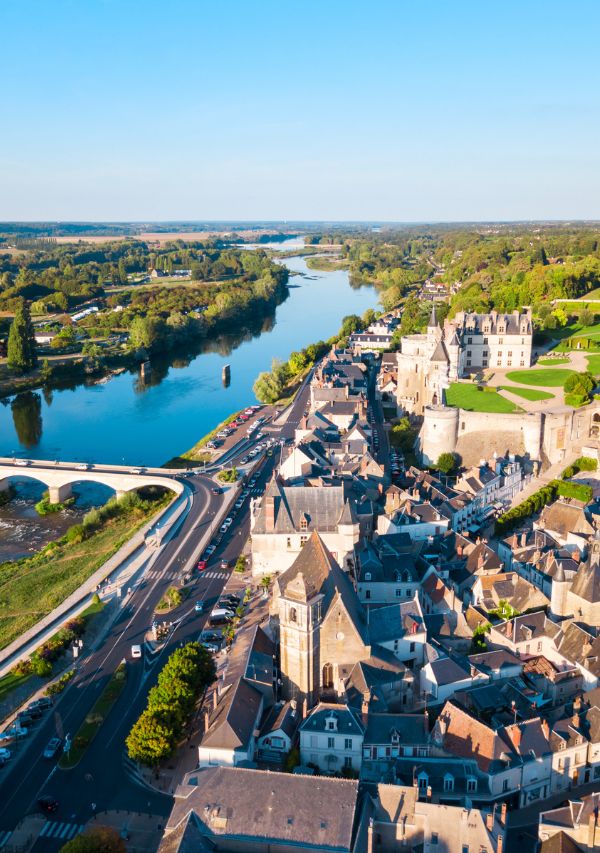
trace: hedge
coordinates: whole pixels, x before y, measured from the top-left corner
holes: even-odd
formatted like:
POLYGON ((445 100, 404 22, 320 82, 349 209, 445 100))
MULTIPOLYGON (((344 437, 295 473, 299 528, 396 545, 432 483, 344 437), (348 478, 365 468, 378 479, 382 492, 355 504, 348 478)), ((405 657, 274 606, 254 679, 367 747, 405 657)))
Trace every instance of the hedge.
POLYGON ((537 512, 560 496, 577 500, 586 503, 590 502, 593 496, 593 490, 591 486, 559 480, 552 480, 544 487, 540 489, 520 504, 498 518, 495 525, 495 532, 499 537, 509 532, 523 520, 537 512))

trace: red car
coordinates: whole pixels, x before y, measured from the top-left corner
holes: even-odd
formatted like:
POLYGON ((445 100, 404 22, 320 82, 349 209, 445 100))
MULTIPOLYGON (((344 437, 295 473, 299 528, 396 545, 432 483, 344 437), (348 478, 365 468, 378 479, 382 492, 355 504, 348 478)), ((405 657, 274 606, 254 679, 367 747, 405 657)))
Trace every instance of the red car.
POLYGON ((205 560, 200 560, 197 566, 198 570, 201 571, 205 570, 207 566, 207 561, 205 560))

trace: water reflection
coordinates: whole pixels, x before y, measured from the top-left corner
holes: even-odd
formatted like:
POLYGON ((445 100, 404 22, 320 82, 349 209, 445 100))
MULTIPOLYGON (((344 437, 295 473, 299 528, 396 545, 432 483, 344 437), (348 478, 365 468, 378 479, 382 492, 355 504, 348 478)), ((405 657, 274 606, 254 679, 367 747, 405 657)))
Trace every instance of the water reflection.
POLYGON ((21 445, 29 449, 38 446, 42 436, 42 407, 40 394, 29 391, 18 395, 12 400, 11 407, 16 435, 21 445))

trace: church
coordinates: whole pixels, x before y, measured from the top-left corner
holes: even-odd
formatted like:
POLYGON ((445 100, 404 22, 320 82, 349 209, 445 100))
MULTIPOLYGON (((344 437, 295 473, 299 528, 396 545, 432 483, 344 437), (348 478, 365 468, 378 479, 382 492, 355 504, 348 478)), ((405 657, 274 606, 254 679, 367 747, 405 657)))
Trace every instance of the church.
POLYGON ((413 702, 413 673, 402 661, 402 654, 394 653, 398 646, 398 639, 405 635, 415 636, 424 630, 422 615, 417 601, 391 605, 378 609, 376 617, 359 600, 349 575, 342 570, 317 533, 313 532, 291 566, 276 577, 271 605, 271 623, 278 633, 280 652, 280 667, 285 698, 305 702, 308 710, 324 698, 333 701, 351 701, 352 693, 360 693, 359 701, 377 700, 380 709, 408 710, 413 702))
POLYGON ((422 415, 426 406, 443 404, 444 390, 450 383, 483 370, 498 368, 521 368, 531 366, 533 329, 530 309, 522 313, 502 314, 495 311, 485 314, 459 312, 452 320, 445 320, 443 328, 438 324, 434 303, 425 333, 402 336, 400 350, 397 354, 397 403, 400 409, 410 414, 422 415))

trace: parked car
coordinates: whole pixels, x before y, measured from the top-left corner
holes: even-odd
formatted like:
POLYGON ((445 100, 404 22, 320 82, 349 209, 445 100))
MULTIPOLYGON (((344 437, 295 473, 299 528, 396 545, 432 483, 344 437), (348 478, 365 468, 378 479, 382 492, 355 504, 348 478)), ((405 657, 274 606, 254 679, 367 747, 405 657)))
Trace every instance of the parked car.
POLYGON ((32 702, 27 706, 27 710, 30 711, 35 708, 43 711, 52 708, 53 703, 51 697, 41 697, 32 702))
POLYGON ((12 752, 8 749, 4 747, 0 748, 0 759, 3 761, 9 760, 11 757, 12 752))
POLYGON ((81 463, 76 466, 77 471, 78 470, 88 470, 90 467, 91 466, 87 463, 81 463))
POLYGON ((243 503, 244 503, 243 499, 239 499, 234 505, 237 510, 241 509, 243 507, 243 503))
POLYGON ((33 725, 35 722, 36 718, 33 714, 23 711, 18 714, 16 720, 17 724, 22 727, 25 726, 25 727, 33 725))
POLYGON ((205 649, 214 654, 218 653, 220 647, 213 643, 203 641, 201 644, 205 649))
POLYGON ((134 659, 138 659, 142 658, 142 650, 141 645, 135 644, 131 646, 131 657, 134 659))
POLYGON ((207 567, 207 561, 206 559, 202 559, 198 562, 197 567, 199 571, 204 571, 207 567))
POLYGON ((224 624, 230 622, 233 618, 233 613, 228 609, 217 607, 211 612, 210 617, 210 624, 215 625, 220 624, 224 624))
POLYGON ((229 526, 224 523, 220 528, 220 532, 223 534, 227 532, 229 526))
POLYGON ((15 463, 16 465, 21 467, 25 467, 30 465, 30 461, 29 460, 21 459, 16 459, 15 463))
POLYGON ((221 634, 214 631, 206 630, 201 632, 201 641, 207 641, 213 643, 220 643, 223 639, 221 634))
POLYGON ((43 757, 46 759, 53 759, 57 754, 61 746, 62 742, 60 738, 54 736, 48 743, 46 747, 43 752, 43 757))
POLYGON ((195 611, 195 612, 199 613, 203 612, 204 606, 204 602, 200 600, 196 602, 194 607, 195 611))
POLYGON ((229 560, 223 558, 220 563, 220 568, 224 570, 229 568, 229 560))
POLYGON ((213 487, 211 490, 213 495, 220 495, 222 491, 220 487, 213 487))
POLYGON ((213 554, 217 547, 213 544, 211 544, 206 548, 205 553, 205 557, 209 557, 213 554))

